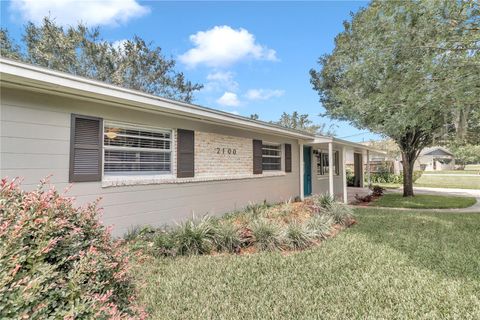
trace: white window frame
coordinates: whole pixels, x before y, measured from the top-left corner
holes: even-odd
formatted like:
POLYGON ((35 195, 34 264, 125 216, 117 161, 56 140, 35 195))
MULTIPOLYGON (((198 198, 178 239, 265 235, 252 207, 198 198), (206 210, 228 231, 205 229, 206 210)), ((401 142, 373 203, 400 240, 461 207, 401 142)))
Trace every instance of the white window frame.
MULTIPOLYGON (((316 172, 318 177, 328 177, 329 166, 324 166, 322 162, 322 154, 326 155, 328 160, 328 150, 318 149, 317 163, 316 172), (320 170, 321 168, 325 169, 326 168, 328 170, 320 170)), ((334 164, 334 171, 333 175, 335 176, 339 176, 340 174, 340 154, 339 150, 334 149, 333 152, 332 157, 334 164)))
POLYGON ((273 172, 282 171, 282 157, 283 151, 282 149, 282 145, 283 144, 264 141, 262 143, 262 171, 273 172), (263 166, 264 165, 263 160, 265 158, 279 158, 280 160, 279 166, 280 165, 279 169, 264 169, 263 166), (278 148, 279 155, 278 156, 270 155, 263 155, 263 150, 266 149, 277 151, 277 149, 274 149, 264 148, 264 146, 269 146, 267 145, 279 147, 278 148))
MULTIPOLYGON (((174 163, 174 150, 173 146, 174 142, 174 130, 172 129, 162 128, 145 125, 114 121, 105 120, 103 121, 102 136, 102 177, 132 177, 136 176, 141 177, 168 176, 172 175, 174 163), (147 152, 170 153, 170 171, 131 171, 105 172, 105 150, 126 151, 140 151, 147 152), (114 146, 105 146, 104 141, 106 127, 116 127, 128 129, 149 131, 159 133, 166 133, 170 134, 170 139, 158 138, 154 138, 157 140, 161 140, 170 141, 170 149, 143 148, 114 146)), ((153 137, 144 137, 148 139, 153 137)), ((119 136, 125 136, 124 134, 119 136)))

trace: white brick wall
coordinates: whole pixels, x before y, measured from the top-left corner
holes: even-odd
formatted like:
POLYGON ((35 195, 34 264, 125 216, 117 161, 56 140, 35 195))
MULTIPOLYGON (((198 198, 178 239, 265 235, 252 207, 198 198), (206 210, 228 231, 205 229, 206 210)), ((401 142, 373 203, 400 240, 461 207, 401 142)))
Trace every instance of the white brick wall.
POLYGON ((227 177, 253 175, 253 150, 252 139, 195 131, 195 177, 201 178, 204 177, 227 177))

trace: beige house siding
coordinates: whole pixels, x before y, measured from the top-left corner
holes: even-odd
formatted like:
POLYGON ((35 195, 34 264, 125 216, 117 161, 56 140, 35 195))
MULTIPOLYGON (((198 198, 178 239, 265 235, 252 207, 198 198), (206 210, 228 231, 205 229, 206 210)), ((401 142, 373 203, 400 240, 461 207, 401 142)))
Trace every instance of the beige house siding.
MULTIPOLYGON (((142 112, 114 105, 82 100, 2 87, 1 95, 0 130, 0 168, 2 177, 23 177, 23 188, 33 189, 42 178, 52 174, 50 181, 60 190, 69 186, 70 119, 72 113, 101 117, 107 120, 163 128, 178 128, 194 130, 197 143, 206 142, 195 147, 203 157, 195 159, 199 177, 214 176, 216 180, 196 182, 151 184, 107 187, 100 182, 74 183, 68 194, 76 197, 77 204, 84 204, 101 196, 101 206, 105 209, 102 220, 109 225, 114 225, 114 235, 120 235, 133 225, 151 224, 156 226, 181 221, 195 212, 198 216, 208 213, 217 215, 246 206, 250 202, 259 202, 265 200, 272 202, 284 201, 299 195, 299 147, 297 141, 272 135, 262 134, 184 118, 173 117, 152 112, 142 112), (290 143, 292 147, 292 173, 280 173, 276 176, 263 175, 259 177, 247 174, 252 165, 247 152, 253 138, 280 144, 290 143), (239 157, 235 158, 227 156, 219 160, 224 161, 225 166, 212 166, 212 161, 218 161, 215 154, 211 153, 211 158, 206 159, 213 145, 236 147, 239 157), (223 180, 218 168, 226 168, 225 176, 239 175, 237 180, 223 180)), ((284 156, 282 152, 282 170, 284 156)))

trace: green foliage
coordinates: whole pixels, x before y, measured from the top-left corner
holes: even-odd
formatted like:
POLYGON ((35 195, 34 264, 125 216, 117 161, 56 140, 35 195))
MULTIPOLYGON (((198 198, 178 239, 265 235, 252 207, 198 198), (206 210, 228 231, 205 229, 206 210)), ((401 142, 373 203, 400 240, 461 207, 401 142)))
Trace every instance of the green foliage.
POLYGON ((291 114, 283 112, 279 120, 274 123, 287 128, 303 131, 314 134, 327 135, 334 135, 333 127, 326 128, 326 123, 320 124, 314 124, 312 120, 310 120, 308 114, 299 114, 296 110, 291 114))
POLYGON ((324 209, 328 209, 331 205, 335 203, 336 201, 334 196, 329 194, 330 193, 322 193, 324 194, 316 195, 313 198, 314 204, 320 208, 324 209))
POLYGON ((123 239, 128 242, 129 241, 133 241, 139 238, 147 239, 152 237, 155 232, 155 229, 149 226, 141 226, 137 225, 128 229, 126 233, 124 234, 123 239))
POLYGON ((476 199, 472 197, 443 196, 439 195, 431 195, 421 194, 414 197, 404 197, 400 194, 387 194, 371 204, 373 206, 385 207, 400 208, 432 209, 464 208, 470 207, 476 203, 476 199))
POLYGON ((215 219, 205 215, 202 219, 192 218, 177 226, 169 229, 135 228, 125 235, 128 239, 128 247, 134 251, 138 250, 156 256, 176 256, 209 254, 213 251, 218 252, 239 253, 243 250, 252 247, 261 250, 269 250, 288 249, 299 250, 309 247, 313 240, 324 240, 328 235, 335 217, 340 214, 330 213, 330 208, 336 205, 335 200, 327 195, 317 196, 317 204, 297 207, 290 201, 275 205, 264 202, 260 204, 251 204, 243 211, 237 211, 215 219))
POLYGON ((440 174, 430 175, 424 175, 416 181, 415 186, 422 187, 445 188, 450 188, 469 189, 480 190, 480 175, 472 176, 463 176, 455 175, 449 176, 440 174))
POLYGON ((284 237, 282 230, 278 225, 269 221, 264 219, 259 218, 252 221, 249 226, 252 234, 253 242, 254 246, 261 250, 267 250, 272 251, 277 249, 281 249, 283 243, 284 237))
POLYGON ((221 221, 215 228, 214 242, 218 251, 223 251, 233 253, 238 252, 242 244, 242 240, 240 236, 238 228, 233 224, 227 221, 221 221))
POLYGON ((480 163, 480 145, 479 145, 465 144, 467 145, 458 146, 451 148, 451 149, 455 156, 456 162, 456 163, 461 164, 465 166, 467 164, 475 164, 480 163))
POLYGON ((335 119, 348 121, 359 128, 364 128, 389 137, 396 142, 402 153, 404 170, 409 178, 404 181, 404 195, 413 195, 411 176, 414 162, 421 150, 443 136, 445 127, 455 122, 455 114, 462 110, 479 110, 480 90, 476 87, 480 80, 480 44, 478 40, 479 20, 479 2, 471 0, 463 1, 374 1, 353 16, 352 21, 344 23, 344 30, 335 39, 335 48, 332 54, 319 58, 320 70, 311 70, 311 81, 315 90, 319 92, 320 100, 328 115, 335 119))
POLYGON ((251 203, 248 205, 247 206, 245 210, 246 213, 251 215, 254 218, 256 218, 260 216, 265 213, 267 209, 271 207, 271 204, 269 204, 265 201, 262 203, 251 203))
POLYGON ((354 216, 353 210, 347 205, 342 203, 336 202, 334 202, 327 208, 326 213, 332 217, 334 222, 341 225, 348 225, 352 220, 354 216))
POLYGON ((347 186, 353 186, 355 181, 355 177, 354 172, 352 169, 348 168, 346 168, 346 174, 347 186))
POLYGON ((16 44, 14 42, 10 37, 10 36, 7 29, 0 28, 0 57, 8 58, 12 59, 19 60, 21 56, 21 52, 19 46, 16 44))
POLYGON ((213 246, 215 234, 215 227, 212 218, 207 215, 200 219, 191 218, 180 225, 174 231, 173 236, 175 240, 177 253, 181 255, 186 255, 190 254, 194 255, 211 253, 210 252, 213 246))
POLYGON ((294 221, 288 225, 285 234, 285 240, 288 247, 294 250, 301 250, 307 248, 312 245, 314 239, 316 234, 310 229, 306 226, 298 222, 294 221))
POLYGON ((112 240, 108 231, 97 219, 98 215, 97 202, 81 208, 74 208, 71 199, 63 196, 53 189, 45 190, 43 181, 37 190, 29 192, 23 191, 13 182, 2 179, 0 187, 0 313, 4 319, 79 319, 142 318, 146 315, 135 305, 135 288, 128 275, 128 255, 117 242, 112 240))
POLYGON ((164 56, 160 47, 155 47, 136 36, 117 45, 102 39, 98 29, 90 29, 81 24, 67 29, 57 25, 50 18, 45 18, 40 26, 30 23, 26 25, 22 44, 25 52, 19 51, 19 46, 10 39, 6 30, 0 30, 0 52, 2 56, 15 59, 56 70, 90 78, 168 98, 191 102, 193 98, 193 93, 201 89, 201 85, 192 83, 186 79, 184 74, 175 70, 175 61, 164 56))
POLYGON ((391 173, 383 172, 385 173, 371 173, 370 178, 371 183, 392 183, 399 184, 403 183, 403 175, 399 175, 391 173))
POLYGON ((302 319, 433 319, 480 319, 480 313, 480 231, 480 213, 430 213, 414 211, 383 210, 376 209, 356 209, 359 222, 356 227, 340 234, 332 241, 328 241, 307 251, 286 255, 270 252, 238 257, 227 256, 186 258, 161 260, 153 259, 138 264, 135 273, 141 292, 141 301, 147 305, 153 318, 174 320, 221 319, 237 320, 248 319, 272 319, 279 320, 302 319))
POLYGON ((175 233, 171 233, 165 230, 161 230, 154 235, 153 242, 155 250, 154 251, 155 255, 166 256, 172 256, 176 255, 177 249, 177 245, 175 241, 175 233))
POLYGON ((332 226, 334 222, 333 218, 330 215, 321 213, 323 214, 317 214, 312 216, 307 223, 308 228, 312 231, 313 234, 316 239, 320 239, 322 240, 327 238, 331 231, 332 226))

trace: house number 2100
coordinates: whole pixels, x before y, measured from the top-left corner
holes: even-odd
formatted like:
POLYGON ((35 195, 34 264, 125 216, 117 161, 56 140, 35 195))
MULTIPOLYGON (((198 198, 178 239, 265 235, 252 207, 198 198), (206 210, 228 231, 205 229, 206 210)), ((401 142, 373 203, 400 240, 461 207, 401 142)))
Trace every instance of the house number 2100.
POLYGON ((236 149, 228 148, 215 148, 217 154, 231 154, 236 155, 236 149))

